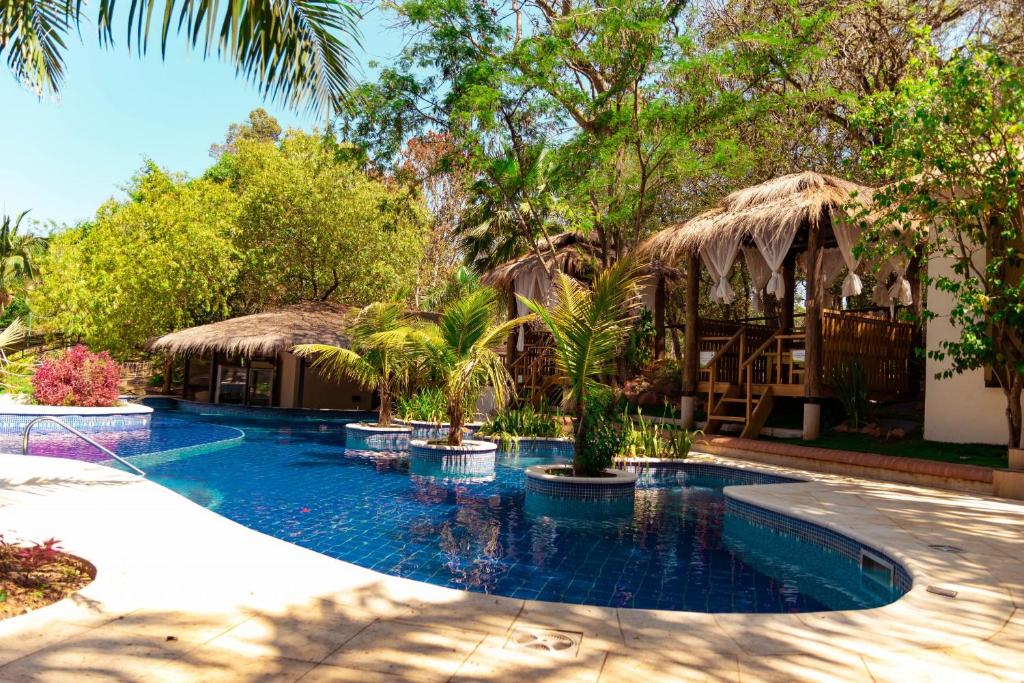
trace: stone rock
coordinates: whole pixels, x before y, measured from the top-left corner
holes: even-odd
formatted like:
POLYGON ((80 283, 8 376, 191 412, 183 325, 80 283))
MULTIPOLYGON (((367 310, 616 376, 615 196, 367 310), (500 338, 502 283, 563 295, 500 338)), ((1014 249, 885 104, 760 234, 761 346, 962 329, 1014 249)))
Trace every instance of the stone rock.
POLYGON ((906 432, 901 428, 896 428, 890 429, 886 435, 886 440, 898 440, 902 439, 906 437, 906 432))

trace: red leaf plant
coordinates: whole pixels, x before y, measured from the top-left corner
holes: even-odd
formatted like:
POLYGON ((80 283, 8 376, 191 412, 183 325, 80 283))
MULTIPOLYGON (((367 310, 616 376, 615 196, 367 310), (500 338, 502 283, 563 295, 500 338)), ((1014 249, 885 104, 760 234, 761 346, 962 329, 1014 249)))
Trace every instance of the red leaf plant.
POLYGON ((45 405, 92 407, 108 407, 116 404, 119 393, 118 389, 121 375, 120 366, 105 352, 95 353, 82 345, 76 345, 64 353, 44 360, 32 379, 35 399, 45 405))

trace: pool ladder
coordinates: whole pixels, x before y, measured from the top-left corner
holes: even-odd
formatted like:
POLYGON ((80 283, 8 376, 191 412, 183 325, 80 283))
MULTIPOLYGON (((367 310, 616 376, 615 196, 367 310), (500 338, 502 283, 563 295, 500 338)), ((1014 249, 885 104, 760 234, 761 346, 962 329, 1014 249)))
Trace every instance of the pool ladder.
POLYGON ((82 432, 63 421, 51 416, 40 416, 30 421, 26 426, 23 432, 22 447, 22 455, 28 455, 29 439, 31 431, 36 424, 46 421, 54 423, 98 449, 140 476, 145 476, 145 472, 125 459, 115 453, 82 432))

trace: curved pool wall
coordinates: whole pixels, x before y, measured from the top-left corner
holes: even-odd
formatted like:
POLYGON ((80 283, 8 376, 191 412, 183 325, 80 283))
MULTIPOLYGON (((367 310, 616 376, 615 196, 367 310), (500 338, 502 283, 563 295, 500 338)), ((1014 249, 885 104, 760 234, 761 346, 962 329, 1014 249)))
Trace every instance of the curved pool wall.
POLYGON ((571 444, 556 440, 520 443, 515 453, 499 453, 492 473, 460 461, 423 463, 405 453, 369 452, 344 447, 344 420, 271 419, 171 412, 157 408, 152 430, 167 439, 159 446, 173 445, 174 438, 203 442, 154 458, 146 469, 150 478, 240 524, 339 559, 385 573, 454 588, 518 598, 591 605, 711 612, 800 612, 879 607, 897 599, 910 588, 911 578, 904 568, 881 550, 817 525, 729 498, 728 486, 787 484, 799 480, 693 460, 639 465, 635 503, 628 508, 581 511, 573 501, 553 501, 547 508, 532 506, 524 488, 526 466, 570 460, 571 444), (864 574, 864 553, 891 566, 887 584, 864 574), (245 433, 206 430, 231 428, 236 423, 245 433))

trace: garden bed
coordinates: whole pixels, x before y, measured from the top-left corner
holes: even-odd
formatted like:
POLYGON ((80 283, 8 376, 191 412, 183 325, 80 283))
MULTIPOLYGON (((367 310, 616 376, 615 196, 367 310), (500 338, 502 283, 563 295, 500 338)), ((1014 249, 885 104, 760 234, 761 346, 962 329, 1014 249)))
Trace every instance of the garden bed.
POLYGON ((900 457, 999 468, 1007 467, 1008 456, 1006 447, 983 444, 963 444, 928 441, 918 436, 911 435, 905 438, 890 440, 875 437, 867 434, 829 432, 812 441, 804 441, 800 439, 764 439, 768 440, 834 450, 853 451, 900 457))
POLYGON ((0 620, 23 614, 59 601, 89 584, 95 578, 95 568, 88 562, 78 557, 65 553, 45 544, 37 546, 25 547, 4 543, 0 538, 0 620))

